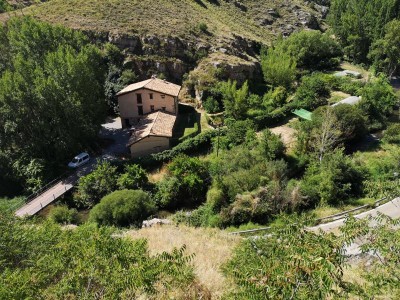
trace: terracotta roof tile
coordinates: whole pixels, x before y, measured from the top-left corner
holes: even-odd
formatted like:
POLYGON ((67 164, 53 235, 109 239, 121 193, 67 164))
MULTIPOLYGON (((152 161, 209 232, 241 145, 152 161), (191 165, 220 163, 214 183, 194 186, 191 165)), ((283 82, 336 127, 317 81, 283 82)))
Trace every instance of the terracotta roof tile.
POLYGON ((146 80, 129 85, 117 93, 117 95, 121 95, 124 94, 143 88, 158 92, 176 97, 177 95, 178 97, 181 87, 181 86, 168 82, 168 81, 155 78, 151 78, 151 79, 146 80))
POLYGON ((172 114, 160 111, 155 112, 145 116, 141 119, 138 125, 134 126, 134 130, 129 140, 128 145, 129 146, 138 141, 146 137, 151 136, 155 136, 172 137, 173 133, 173 128, 176 120, 176 116, 172 114))

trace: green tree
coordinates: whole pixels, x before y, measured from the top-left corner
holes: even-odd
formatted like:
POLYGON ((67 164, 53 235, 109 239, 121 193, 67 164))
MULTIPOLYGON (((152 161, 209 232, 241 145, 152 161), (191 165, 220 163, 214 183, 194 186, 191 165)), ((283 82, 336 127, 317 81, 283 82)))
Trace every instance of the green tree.
POLYGON ((274 87, 282 86, 288 89, 290 89, 292 85, 295 78, 296 70, 296 59, 292 56, 281 47, 278 41, 277 45, 270 48, 262 54, 261 59, 261 64, 264 77, 265 81, 269 84, 274 87))
POLYGON ((111 225, 124 227, 132 225, 137 227, 141 227, 143 221, 148 217, 155 212, 156 207, 154 202, 147 193, 140 190, 120 190, 104 196, 98 204, 94 206, 90 213, 90 219, 100 225, 111 225))
POLYGON ((365 178, 365 170, 358 166, 348 157, 344 155, 342 151, 337 150, 333 152, 325 154, 324 158, 320 161, 315 160, 311 162, 307 168, 301 184, 301 188, 302 194, 306 196, 309 205, 312 206, 320 203, 333 205, 337 205, 344 202, 350 198, 359 196, 362 192, 363 182, 365 178))
POLYGON ((178 155, 168 166, 168 172, 180 181, 179 190, 179 194, 178 199, 186 205, 191 206, 198 204, 205 200, 206 193, 210 184, 210 176, 208 171, 204 163, 197 158, 193 158, 185 155, 178 155))
MULTIPOLYGON (((0 76, 0 151, 8 158, 10 166, 17 166, 16 162, 22 158, 25 162, 38 161, 44 162, 43 168, 45 174, 49 177, 53 176, 56 169, 70 159, 71 153, 77 153, 92 146, 105 116, 104 95, 103 85, 104 79, 103 59, 100 51, 94 46, 89 44, 87 38, 80 32, 58 26, 52 26, 29 17, 11 19, 7 22, 7 26, 0 30, 0 39, 6 38, 6 43, 1 45, 8 61, 5 65, 5 69, 0 76)), ((16 175, 22 182, 30 179, 23 176, 16 175)), ((14 169, 14 174, 20 174, 20 170, 14 169)), ((3 55, 0 55, 0 68, 2 59, 3 55)))
POLYGON ((224 82, 220 84, 220 89, 225 110, 226 114, 238 120, 245 118, 248 108, 249 110, 249 105, 248 101, 249 91, 248 82, 246 81, 241 88, 237 89, 237 82, 233 80, 233 82, 229 80, 228 82, 224 82))
POLYGON ((398 100, 394 92, 392 87, 389 83, 386 77, 382 75, 369 82, 363 89, 361 93, 362 95, 362 99, 359 106, 365 115, 367 119, 367 124, 370 130, 379 129, 385 126, 387 117, 392 111, 394 106, 398 100))
POLYGON ((2 213, 0 217, 0 239, 2 245, 0 249, 0 299, 33 299, 39 297, 43 298, 62 299, 72 298, 77 299, 126 299, 171 297, 181 290, 190 293, 189 287, 194 280, 193 268, 188 265, 192 257, 185 254, 185 247, 156 255, 151 255, 146 240, 142 239, 131 239, 117 236, 114 229, 107 227, 98 227, 91 225, 83 225, 73 230, 67 230, 52 222, 34 223, 19 219, 12 215, 2 213))
POLYGON ((274 160, 280 158, 284 155, 285 147, 280 137, 280 136, 273 134, 269 129, 265 129, 262 133, 261 138, 259 142, 261 150, 261 152, 266 159, 269 160, 274 160))
POLYGON ((79 179, 76 193, 74 196, 74 200, 78 205, 82 207, 86 207, 90 208, 100 201, 101 198, 114 191, 117 187, 117 174, 116 172, 117 168, 113 166, 107 161, 98 162, 94 170, 90 174, 83 176, 79 179))
POLYGON ((322 33, 319 31, 306 31, 305 30, 292 34, 286 39, 281 41, 283 50, 289 54, 297 61, 297 67, 310 70, 319 70, 330 69, 338 66, 342 56, 342 51, 339 44, 327 34, 322 33))
POLYGON ((55 222, 59 224, 65 225, 66 224, 77 224, 79 221, 78 211, 74 208, 70 209, 67 206, 63 205, 61 206, 57 206, 52 208, 49 215, 49 218, 55 222))
POLYGON ((394 19, 399 17, 399 10, 400 4, 398 0, 332 0, 330 11, 328 18, 330 24, 335 34, 342 45, 345 53, 349 58, 358 63, 364 63, 368 62, 367 57, 372 43, 383 37, 385 33, 385 25, 394 19))
POLYGON ((295 94, 295 105, 300 108, 308 109, 312 110, 320 106, 327 104, 327 100, 330 95, 330 91, 329 86, 319 73, 314 73, 314 74, 307 76, 302 77, 301 83, 295 94))
POLYGON ((338 287, 344 287, 343 273, 344 259, 342 252, 342 240, 333 235, 322 232, 315 233, 304 229, 302 224, 291 224, 280 230, 273 231, 265 237, 261 236, 256 239, 244 239, 235 250, 233 256, 224 267, 224 271, 228 278, 232 278, 238 287, 231 296, 236 299, 324 299, 341 295, 342 290, 338 287))
POLYGON ((119 189, 143 189, 148 183, 148 179, 146 171, 140 166, 136 164, 131 164, 133 165, 126 165, 125 168, 125 172, 118 177, 117 182, 119 189))
POLYGON ((381 39, 377 40, 372 44, 370 53, 368 57, 372 60, 374 66, 378 72, 383 72, 390 77, 398 71, 400 64, 400 35, 398 34, 400 31, 400 20, 394 20, 386 24, 385 31, 385 36, 381 39))

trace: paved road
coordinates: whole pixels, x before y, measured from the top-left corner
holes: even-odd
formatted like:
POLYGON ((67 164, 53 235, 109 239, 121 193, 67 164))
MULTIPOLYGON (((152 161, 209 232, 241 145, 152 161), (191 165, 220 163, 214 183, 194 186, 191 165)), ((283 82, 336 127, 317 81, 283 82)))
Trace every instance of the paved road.
MULTIPOLYGON (((365 218, 371 216, 376 216, 378 212, 382 213, 393 218, 400 218, 400 197, 399 197, 380 206, 374 209, 355 215, 355 217, 360 219, 365 218)), ((345 219, 341 219, 327 223, 319 225, 309 228, 316 231, 320 229, 328 232, 337 229, 345 223, 345 219)))
POLYGON ((99 136, 103 138, 108 138, 113 140, 112 144, 102 151, 102 156, 97 158, 93 158, 85 165, 81 167, 75 172, 66 178, 58 182, 32 200, 27 204, 17 210, 15 214, 20 217, 28 215, 29 216, 34 215, 68 191, 76 184, 80 177, 89 174, 94 168, 97 162, 97 159, 102 159, 111 160, 115 158, 115 155, 119 155, 127 153, 127 149, 126 144, 129 138, 129 131, 121 129, 121 123, 120 118, 116 118, 112 119, 108 119, 107 123, 103 124, 99 136))
MULTIPOLYGON (((372 216, 372 217, 376 216, 379 212, 388 216, 392 218, 400 218, 400 197, 399 197, 376 208, 359 214, 354 216, 359 219, 366 218, 372 216)), ((327 232, 332 231, 337 229, 344 224, 345 219, 341 219, 332 222, 318 225, 309 229, 316 231, 320 229, 327 232)), ((362 253, 360 246, 365 242, 361 239, 356 239, 353 243, 345 247, 345 255, 350 256, 358 255, 362 253)), ((371 221, 369 226, 374 226, 375 221, 371 221)))

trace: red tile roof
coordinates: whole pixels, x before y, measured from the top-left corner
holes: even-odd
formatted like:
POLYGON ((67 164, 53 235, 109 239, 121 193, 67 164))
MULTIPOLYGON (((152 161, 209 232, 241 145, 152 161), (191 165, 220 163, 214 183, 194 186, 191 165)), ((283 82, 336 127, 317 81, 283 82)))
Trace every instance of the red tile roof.
POLYGON ((133 131, 128 143, 128 147, 129 146, 141 140, 146 137, 151 136, 172 137, 173 133, 173 128, 176 120, 176 116, 172 114, 160 111, 158 111, 147 115, 143 117, 137 125, 133 127, 133 131))
POLYGON ((144 88, 147 89, 158 92, 176 97, 178 96, 181 88, 181 86, 168 82, 168 81, 155 78, 151 78, 151 79, 146 80, 129 85, 117 93, 117 95, 120 95, 135 91, 136 90, 144 88))

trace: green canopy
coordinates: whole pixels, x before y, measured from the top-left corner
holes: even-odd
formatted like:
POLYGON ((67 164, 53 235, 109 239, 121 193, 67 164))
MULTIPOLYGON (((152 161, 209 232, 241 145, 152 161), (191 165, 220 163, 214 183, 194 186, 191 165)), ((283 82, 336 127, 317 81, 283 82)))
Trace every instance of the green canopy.
POLYGON ((312 121, 312 114, 311 112, 304 109, 296 109, 298 110, 294 110, 293 113, 294 114, 300 117, 301 118, 312 121))

